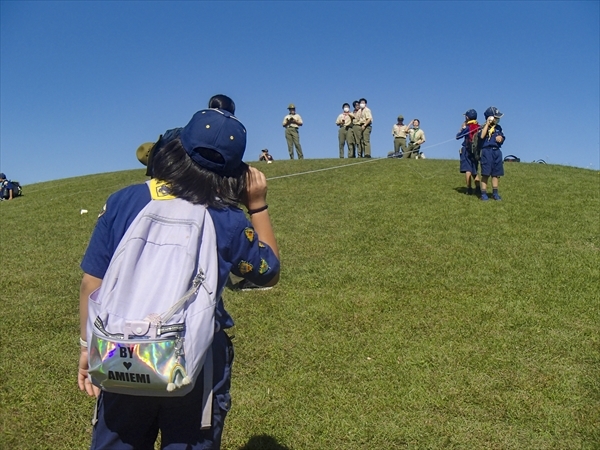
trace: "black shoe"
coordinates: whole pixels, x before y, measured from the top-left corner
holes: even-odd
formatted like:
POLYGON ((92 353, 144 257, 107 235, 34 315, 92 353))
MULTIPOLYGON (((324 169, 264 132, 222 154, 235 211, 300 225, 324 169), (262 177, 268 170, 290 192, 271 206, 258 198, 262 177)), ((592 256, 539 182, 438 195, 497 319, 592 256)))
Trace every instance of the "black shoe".
POLYGON ((365 155, 364 158, 371 158, 371 155, 365 155))

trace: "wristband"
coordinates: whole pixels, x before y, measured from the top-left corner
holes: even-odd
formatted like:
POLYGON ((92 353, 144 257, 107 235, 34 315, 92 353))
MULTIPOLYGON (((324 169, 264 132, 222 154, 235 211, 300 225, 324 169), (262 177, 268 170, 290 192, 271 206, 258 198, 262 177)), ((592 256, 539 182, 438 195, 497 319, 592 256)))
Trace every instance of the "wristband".
POLYGON ((266 203, 265 205, 259 208, 255 209, 248 209, 248 214, 251 215, 264 211, 268 209, 268 205, 266 203))
POLYGON ((80 336, 79 340, 80 346, 86 348, 88 348, 88 344, 87 341, 83 340, 80 336))

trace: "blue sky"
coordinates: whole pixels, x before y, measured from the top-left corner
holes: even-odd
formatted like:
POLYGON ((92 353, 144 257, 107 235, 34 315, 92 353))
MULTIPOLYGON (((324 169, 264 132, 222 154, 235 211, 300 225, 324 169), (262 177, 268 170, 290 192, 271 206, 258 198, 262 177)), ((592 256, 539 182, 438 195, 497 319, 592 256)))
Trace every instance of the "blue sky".
POLYGON ((338 154, 336 119, 343 103, 366 97, 374 117, 372 136, 373 156, 384 156, 393 149, 391 129, 398 114, 419 119, 428 139, 423 150, 429 158, 458 159, 458 142, 453 140, 468 108, 477 109, 481 120, 487 106, 496 106, 505 114, 501 122, 507 138, 503 151, 527 162, 543 159, 550 163, 600 169, 599 1, 467 2, 231 2, 103 2, 1 1, 0 170, 23 184, 141 167, 134 154, 138 144, 154 140, 167 129, 187 124, 194 112, 205 107, 210 96, 221 93, 231 96, 237 104, 236 114, 249 130, 246 160, 254 160, 266 146, 276 159, 288 158, 282 123, 288 103, 293 102, 304 121, 300 139, 307 158, 336 158, 338 154))

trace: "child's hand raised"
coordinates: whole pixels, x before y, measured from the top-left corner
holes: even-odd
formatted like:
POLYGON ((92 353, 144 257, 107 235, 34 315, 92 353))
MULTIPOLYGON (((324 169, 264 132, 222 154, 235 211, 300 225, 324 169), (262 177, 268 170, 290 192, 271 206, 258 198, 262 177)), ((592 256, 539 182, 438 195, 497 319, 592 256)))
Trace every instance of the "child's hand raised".
POLYGON ((243 199, 244 206, 250 210, 255 210, 266 206, 267 186, 266 177, 261 171, 253 167, 249 166, 247 173, 247 182, 246 193, 243 199))

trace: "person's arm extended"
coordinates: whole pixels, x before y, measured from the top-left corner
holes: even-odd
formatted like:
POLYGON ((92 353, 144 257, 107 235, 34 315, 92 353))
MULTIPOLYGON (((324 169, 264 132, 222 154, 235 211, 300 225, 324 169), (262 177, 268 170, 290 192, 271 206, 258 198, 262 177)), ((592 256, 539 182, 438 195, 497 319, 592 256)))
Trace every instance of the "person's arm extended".
MULTIPOLYGON (((80 339, 85 342, 87 338, 88 300, 90 294, 101 285, 102 281, 101 279, 85 273, 81 282, 79 299, 80 307, 80 339)), ((78 385, 81 391, 85 391, 88 395, 97 397, 100 392, 99 388, 93 385, 88 377, 88 348, 80 345, 80 356, 78 374, 78 385)))
MULTIPOLYGON (((267 189, 266 177, 262 172, 255 168, 249 166, 247 177, 247 191, 245 201, 246 208, 250 211, 258 210, 263 208, 267 205, 266 201, 267 189)), ((268 245, 279 260, 279 252, 277 243, 270 219, 268 209, 251 214, 251 221, 260 241, 268 245)), ((279 280, 279 272, 265 285, 268 286, 274 286, 279 280)))

